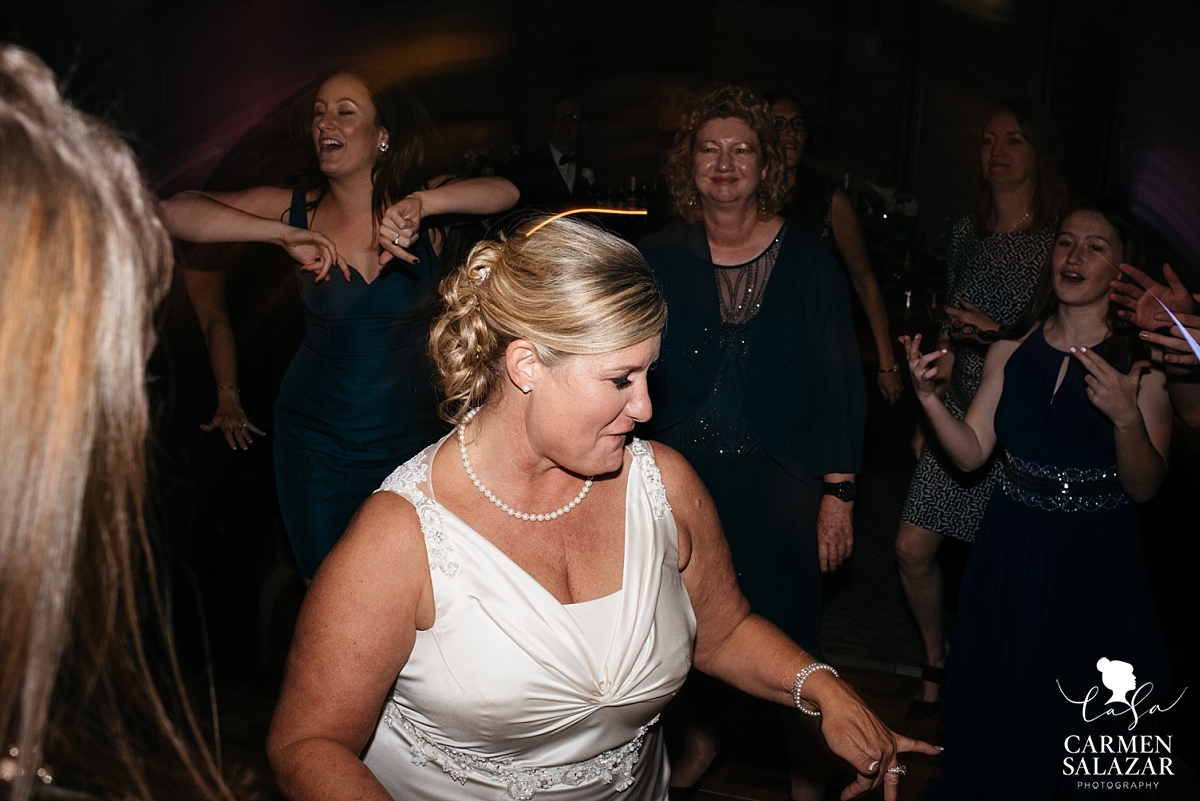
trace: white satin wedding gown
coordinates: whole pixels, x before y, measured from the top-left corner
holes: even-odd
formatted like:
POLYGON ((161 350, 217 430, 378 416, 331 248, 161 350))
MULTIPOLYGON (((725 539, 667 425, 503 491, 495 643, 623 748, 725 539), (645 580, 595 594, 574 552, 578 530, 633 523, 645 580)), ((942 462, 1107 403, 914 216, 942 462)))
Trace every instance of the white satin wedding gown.
POLYGON ((429 479, 430 465, 440 443, 431 446, 397 469, 379 489, 399 493, 417 508, 427 548, 436 606, 436 622, 430 630, 418 632, 413 652, 397 680, 363 760, 395 799, 452 799, 592 801, 603 798, 654 801, 666 799, 668 774, 657 715, 682 684, 690 666, 695 630, 695 617, 678 569, 677 529, 650 447, 635 438, 627 448, 632 454, 626 494, 625 553, 621 591, 586 603, 563 605, 496 547, 437 502, 429 479))

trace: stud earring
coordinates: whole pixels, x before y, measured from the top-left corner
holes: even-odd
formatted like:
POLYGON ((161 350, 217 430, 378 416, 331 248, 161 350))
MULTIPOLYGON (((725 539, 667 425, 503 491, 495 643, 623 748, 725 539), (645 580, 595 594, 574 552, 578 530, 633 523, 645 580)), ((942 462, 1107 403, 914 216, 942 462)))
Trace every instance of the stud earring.
POLYGON ((522 391, 527 394, 531 392, 531 388, 529 385, 525 385, 522 387, 522 391))
POLYGON ((381 153, 386 153, 390 147, 389 142, 385 141, 380 144, 379 149, 381 153))

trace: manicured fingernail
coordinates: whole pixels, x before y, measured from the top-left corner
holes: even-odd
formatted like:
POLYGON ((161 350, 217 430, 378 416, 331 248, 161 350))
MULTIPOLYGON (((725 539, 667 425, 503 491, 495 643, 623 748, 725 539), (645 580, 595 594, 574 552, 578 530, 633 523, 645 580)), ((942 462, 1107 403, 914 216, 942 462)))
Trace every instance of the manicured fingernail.
POLYGON ((940 353, 945 354, 948 352, 947 349, 941 349, 940 353))
POLYGON ((867 769, 868 772, 874 771, 880 764, 878 760, 868 764, 867 769))
POLYGON ((1143 339, 1148 339, 1149 337, 1149 333, 1145 331, 1141 331, 1140 333, 1139 331, 1139 337, 1143 339))
POLYGON ((1076 348, 1072 346, 1069 350, 1069 352, 1074 353, 1076 352, 1076 348))
POLYGON ((1088 349, 1085 347, 1081 347, 1081 351, 1085 353, 1086 353, 1088 349))

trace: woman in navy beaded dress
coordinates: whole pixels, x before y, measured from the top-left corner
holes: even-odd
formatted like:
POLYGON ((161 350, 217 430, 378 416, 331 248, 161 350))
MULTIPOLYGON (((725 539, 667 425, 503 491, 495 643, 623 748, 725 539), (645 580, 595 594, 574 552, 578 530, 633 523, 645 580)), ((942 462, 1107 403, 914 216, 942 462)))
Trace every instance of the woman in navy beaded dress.
POLYGON ((1110 659, 1132 664, 1145 694, 1160 689, 1150 700, 1163 702, 1168 683, 1165 651, 1143 565, 1139 529, 1133 504, 1153 497, 1164 479, 1172 416, 1162 372, 1135 358, 1136 335, 1125 335, 1109 304, 1109 285, 1130 248, 1128 227, 1116 216, 1082 206, 1063 219, 1028 314, 1011 329, 1015 338, 998 341, 988 351, 980 388, 962 422, 953 417, 932 390, 940 351, 921 355, 919 337, 903 338, 916 392, 944 449, 964 471, 982 464, 999 444, 1005 464, 967 567, 948 663, 946 770, 925 798, 1061 798, 1086 789, 1089 798, 1133 796, 1107 796, 1088 787, 1068 746, 1097 734, 1145 734, 1155 723, 1142 720, 1133 732, 1129 705, 1104 704, 1105 692, 1081 708, 1090 688, 1102 684, 1097 664, 1110 659), (991 764, 1004 768, 1004 779, 986 786, 969 784, 991 764))
POLYGON ((430 128, 427 115, 416 101, 363 73, 338 72, 322 83, 314 96, 308 134, 315 154, 305 184, 295 189, 265 185, 237 192, 184 192, 163 203, 164 218, 172 235, 193 242, 261 241, 281 245, 315 281, 301 284, 307 334, 283 381, 277 401, 274 436, 277 489, 281 508, 301 576, 310 580, 358 508, 394 467, 442 435, 426 346, 440 271, 443 232, 428 223, 449 214, 490 214, 510 209, 519 195, 508 180, 494 177, 455 181, 446 175, 423 182, 425 147, 430 128), (335 266, 346 280, 327 280, 335 266))

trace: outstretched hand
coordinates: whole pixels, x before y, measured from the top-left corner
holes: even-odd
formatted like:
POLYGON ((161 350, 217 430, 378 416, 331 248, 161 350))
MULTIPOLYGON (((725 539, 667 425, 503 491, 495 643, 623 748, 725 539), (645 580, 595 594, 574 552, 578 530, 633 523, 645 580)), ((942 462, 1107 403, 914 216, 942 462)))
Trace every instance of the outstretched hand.
POLYGON ((914 391, 918 398, 922 399, 934 394, 935 380, 939 374, 937 366, 933 364, 936 360, 946 353, 945 349, 936 350, 924 355, 920 352, 921 334, 910 337, 903 334, 899 339, 904 348, 913 383, 914 391))
POLYGON ((218 407, 211 421, 199 427, 207 433, 216 430, 220 430, 232 450, 247 450, 253 441, 251 433, 265 436, 265 432, 249 422, 236 394, 227 394, 219 393, 218 407))
POLYGON ((379 259, 380 266, 385 265, 395 257, 411 264, 419 264, 419 259, 408 250, 418 239, 422 220, 424 215, 423 205, 418 193, 413 193, 392 205, 385 211, 379 226, 378 243, 381 248, 379 259))
POLYGON ((1139 269, 1129 264, 1121 263, 1119 269, 1121 276, 1111 282, 1110 300, 1122 308, 1117 310, 1120 318, 1146 330, 1157 330, 1170 326, 1170 318, 1164 313, 1159 301, 1174 313, 1192 314, 1196 308, 1192 297, 1169 264, 1164 264, 1163 271, 1167 284, 1161 284, 1139 269))
POLYGON ((1127 373, 1123 374, 1090 348, 1072 348, 1072 352, 1088 372, 1085 378, 1087 399, 1117 426, 1130 424, 1141 417, 1141 412, 1137 405, 1138 394, 1142 373, 1151 364, 1144 360, 1135 362, 1127 373))
POLYGON ((335 244, 321 233, 307 229, 291 227, 278 242, 300 266, 301 271, 314 273, 316 282, 327 281, 331 279, 330 272, 334 266, 338 267, 347 281, 351 281, 350 268, 339 256, 335 244))
POLYGON ((847 801, 883 784, 885 801, 896 801, 901 774, 899 755, 905 753, 941 754, 941 749, 928 743, 900 735, 890 730, 844 682, 837 682, 837 691, 833 698, 823 698, 821 704, 821 730, 831 750, 854 768, 858 775, 855 781, 842 791, 840 798, 847 801))
MULTIPOLYGON (((1181 329, 1173 323, 1165 312, 1159 311, 1155 319, 1171 326, 1166 333, 1156 333, 1149 331, 1141 331, 1140 336, 1143 340, 1164 348, 1163 359, 1168 365, 1193 366, 1200 363, 1200 359, 1194 354, 1181 329)), ((1200 315, 1177 313, 1176 316, 1194 340, 1200 341, 1200 315)), ((1192 297, 1200 304, 1200 292, 1192 297)))

